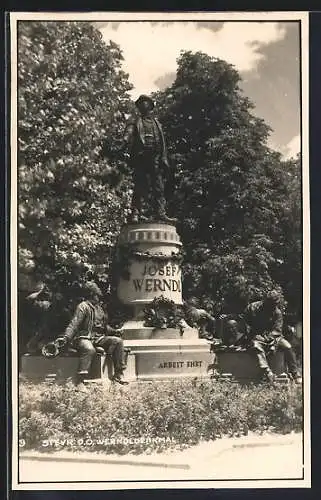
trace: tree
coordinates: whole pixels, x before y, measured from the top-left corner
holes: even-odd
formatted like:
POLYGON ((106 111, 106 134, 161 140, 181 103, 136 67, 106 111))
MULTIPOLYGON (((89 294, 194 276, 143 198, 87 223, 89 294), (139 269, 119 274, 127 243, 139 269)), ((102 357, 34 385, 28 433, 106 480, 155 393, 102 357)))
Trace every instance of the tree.
POLYGON ((279 227, 283 229, 275 240, 274 251, 278 265, 278 269, 277 278, 284 291, 288 304, 289 314, 293 323, 302 320, 302 309, 303 291, 302 287, 303 275, 303 267, 302 263, 303 255, 302 221, 301 166, 301 160, 299 154, 297 157, 282 163, 282 167, 283 181, 287 188, 284 201, 279 211, 279 227))
MULTIPOLYGON (((258 299, 269 289, 280 286, 281 281, 278 257, 281 241, 285 241, 285 222, 289 208, 288 198, 291 189, 286 174, 286 165, 281 159, 281 155, 268 148, 267 141, 270 129, 263 121, 252 114, 253 105, 242 93, 239 86, 240 76, 234 68, 224 61, 210 57, 202 53, 183 52, 179 58, 176 79, 170 88, 155 94, 160 110, 160 117, 169 140, 169 150, 175 172, 171 187, 175 191, 170 208, 171 213, 179 218, 179 228, 186 254, 183 289, 186 295, 202 296, 204 301, 216 312, 231 309, 238 313, 248 301, 258 299)), ((291 266, 284 272, 289 276, 293 270, 291 266)))
MULTIPOLYGON (((130 186, 127 176, 120 173, 126 170, 122 156, 115 154, 119 143, 126 114, 131 106, 128 92, 131 88, 127 75, 121 70, 122 56, 119 47, 112 42, 106 45, 97 29, 87 22, 20 22, 18 31, 18 115, 19 221, 20 277, 32 276, 46 281, 68 308, 72 295, 73 285, 89 277, 97 279, 106 291, 108 287, 108 273, 113 245, 118 232, 125 219, 129 206, 130 186)), ((20 280, 21 287, 29 285, 20 280)))

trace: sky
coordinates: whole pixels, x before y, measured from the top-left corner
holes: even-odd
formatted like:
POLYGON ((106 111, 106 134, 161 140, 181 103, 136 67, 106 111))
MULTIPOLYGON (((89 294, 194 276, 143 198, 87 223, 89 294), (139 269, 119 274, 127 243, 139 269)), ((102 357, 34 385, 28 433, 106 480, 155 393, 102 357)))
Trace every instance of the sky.
POLYGON ((129 74, 129 78, 134 87, 131 97, 136 98, 142 93, 147 94, 170 85, 174 81, 177 65, 176 60, 182 50, 201 51, 211 56, 223 59, 235 66, 242 78, 241 88, 255 105, 254 112, 265 121, 273 129, 269 141, 270 146, 282 153, 285 158, 295 156, 300 150, 300 95, 299 24, 294 22, 276 22, 272 21, 260 22, 145 22, 103 22, 97 24, 107 44, 111 39, 120 46, 124 56, 123 69, 129 74))

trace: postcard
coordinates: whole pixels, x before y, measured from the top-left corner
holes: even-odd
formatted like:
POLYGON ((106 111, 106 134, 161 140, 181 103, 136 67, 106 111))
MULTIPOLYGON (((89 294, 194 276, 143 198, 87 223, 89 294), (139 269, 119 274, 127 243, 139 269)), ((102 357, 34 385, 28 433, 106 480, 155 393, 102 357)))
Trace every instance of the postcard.
POLYGON ((309 245, 308 12, 254 12, 132 13, 100 12, 10 12, 10 215, 12 466, 12 490, 102 490, 160 488, 310 488, 310 408, 309 245))

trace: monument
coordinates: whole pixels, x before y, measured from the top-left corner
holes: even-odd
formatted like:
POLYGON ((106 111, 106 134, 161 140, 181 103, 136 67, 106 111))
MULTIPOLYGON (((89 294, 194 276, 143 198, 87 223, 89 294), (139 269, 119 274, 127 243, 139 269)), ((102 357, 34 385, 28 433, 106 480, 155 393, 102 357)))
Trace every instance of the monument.
POLYGON ((130 350, 128 359, 127 378, 140 380, 193 376, 207 376, 213 360, 208 341, 199 338, 197 329, 189 327, 179 314, 179 307, 182 303, 181 256, 181 242, 174 226, 158 222, 130 224, 124 227, 119 237, 118 256, 126 255, 125 259, 119 258, 125 272, 120 273, 117 290, 118 297, 121 302, 131 307, 134 316, 122 326, 124 345, 130 350))
MULTIPOLYGON (((181 273, 182 253, 182 243, 175 227, 176 219, 169 217, 166 212, 165 181, 169 174, 169 165, 165 140, 161 124, 151 113, 154 107, 153 101, 148 96, 141 96, 135 103, 141 115, 125 129, 125 145, 129 150, 130 163, 133 174, 134 188, 132 202, 132 213, 128 222, 120 231, 113 264, 113 275, 115 290, 119 301, 130 309, 132 315, 123 325, 121 329, 127 356, 126 378, 133 381, 188 377, 205 377, 213 375, 214 366, 221 375, 232 373, 233 378, 251 380, 260 378, 255 361, 248 352, 215 352, 207 340, 199 338, 198 329, 190 326, 185 321, 182 307, 182 278, 181 273)), ((77 360, 74 356, 58 356, 54 355, 50 359, 27 355, 21 357, 22 373, 32 377, 46 376, 61 380, 70 377, 76 372, 77 360)), ((106 354, 95 358, 91 368, 91 378, 111 378, 112 373, 110 360, 106 354)), ((281 372, 282 364, 275 371, 281 372)))
POLYGON ((182 303, 181 255, 182 245, 174 224, 176 220, 167 216, 164 188, 169 166, 166 144, 161 124, 151 113, 155 105, 149 97, 143 95, 135 102, 141 116, 128 125, 125 134, 125 142, 130 151, 130 163, 133 171, 134 191, 132 202, 132 216, 129 222, 120 233, 117 248, 117 261, 118 271, 117 296, 122 303, 131 307, 133 317, 122 326, 124 344, 130 351, 126 376, 132 379, 147 379, 194 376, 206 376, 213 359, 208 342, 199 338, 197 329, 189 327, 179 314, 182 303))

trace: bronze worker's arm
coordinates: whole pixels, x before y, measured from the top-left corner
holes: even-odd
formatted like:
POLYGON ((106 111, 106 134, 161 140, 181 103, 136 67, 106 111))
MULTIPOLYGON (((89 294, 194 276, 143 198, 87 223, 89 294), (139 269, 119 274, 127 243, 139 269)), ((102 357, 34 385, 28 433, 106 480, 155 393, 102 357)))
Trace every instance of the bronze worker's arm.
POLYGON ((121 336, 121 329, 117 329, 112 327, 113 326, 107 325, 106 324, 105 331, 107 336, 121 336))
POLYGON ((73 336, 74 337, 82 323, 86 315, 86 310, 84 305, 83 303, 78 305, 71 321, 67 327, 63 338, 68 341, 72 340, 73 336))
POLYGON ((103 328, 104 334, 108 336, 121 336, 121 330, 113 327, 109 324, 109 317, 106 309, 104 309, 103 328))

